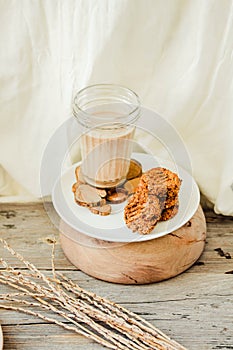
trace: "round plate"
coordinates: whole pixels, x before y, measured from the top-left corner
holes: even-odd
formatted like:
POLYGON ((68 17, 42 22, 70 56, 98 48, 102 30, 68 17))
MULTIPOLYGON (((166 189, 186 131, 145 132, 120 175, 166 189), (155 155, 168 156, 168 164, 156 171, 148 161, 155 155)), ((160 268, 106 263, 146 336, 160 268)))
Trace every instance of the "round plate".
POLYGON ((178 174, 182 182, 179 194, 179 210, 175 217, 167 221, 159 222, 150 234, 145 235, 141 235, 128 229, 124 221, 123 212, 126 202, 117 205, 115 204, 112 205, 112 213, 108 216, 101 216, 93 214, 86 208, 80 206, 75 203, 72 191, 72 184, 76 182, 75 171, 76 166, 81 163, 75 164, 64 173, 57 181, 54 186, 52 193, 52 199, 55 209, 64 222, 76 230, 92 237, 103 240, 117 242, 130 242, 145 241, 160 237, 176 230, 182 226, 193 216, 197 209, 200 201, 200 195, 198 187, 195 181, 188 172, 176 164, 154 157, 156 156, 140 153, 133 153, 132 158, 137 159, 142 165, 143 171, 156 167, 164 167, 178 174))

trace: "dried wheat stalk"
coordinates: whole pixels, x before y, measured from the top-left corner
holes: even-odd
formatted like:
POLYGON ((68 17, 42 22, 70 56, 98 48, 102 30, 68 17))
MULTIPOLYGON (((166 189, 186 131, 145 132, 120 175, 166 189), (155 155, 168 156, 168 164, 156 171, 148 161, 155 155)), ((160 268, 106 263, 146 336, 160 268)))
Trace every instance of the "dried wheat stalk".
MULTIPOLYGON (((120 349, 125 349, 125 345, 127 345, 129 349, 141 349, 134 342, 134 344, 117 333, 111 332, 110 334, 109 330, 93 321, 93 318, 98 318, 94 311, 91 315, 92 319, 84 314, 87 310, 84 305, 78 305, 78 311, 75 307, 74 302, 72 305, 72 301, 75 302, 75 300, 67 295, 63 290, 56 288, 56 285, 52 284, 50 280, 43 274, 33 265, 24 259, 21 255, 16 252, 5 242, 3 242, 6 249, 14 256, 15 256, 29 268, 32 272, 36 272, 37 276, 41 278, 43 282, 45 282, 55 295, 53 295, 54 301, 57 301, 57 296, 59 304, 63 303, 63 307, 69 311, 75 314, 79 322, 83 322, 90 326, 95 331, 99 333, 107 339, 108 339, 120 349)), ((29 280, 25 278, 23 283, 26 283, 28 287, 31 287, 29 280)), ((45 295, 49 293, 48 289, 45 290, 45 295)), ((2 260, 6 268, 8 264, 2 260)), ((9 270, 12 272, 13 268, 8 266, 9 270)), ((17 271, 18 278, 22 275, 17 271)), ((37 288, 34 283, 32 289, 37 288)), ((22 283, 19 279, 17 283, 22 283)))
MULTIPOLYGON (((47 298, 49 297, 52 302, 56 302, 60 306, 73 313, 67 315, 52 305, 52 303, 42 299, 37 297, 37 295, 30 293, 30 297, 31 296, 40 301, 43 306, 47 305, 49 309, 58 314, 62 316, 73 323, 78 327, 85 330, 93 336, 95 335, 87 329, 86 329, 75 321, 81 322, 85 322, 89 325, 93 324, 92 319, 91 321, 87 319, 84 320, 81 312, 77 313, 73 308, 71 309, 66 306, 68 305, 63 305, 60 300, 56 300, 56 296, 52 295, 47 288, 43 289, 44 288, 38 285, 38 290, 43 291, 43 295, 47 298), (66 317, 72 315, 73 319, 68 318, 66 317)), ((27 291, 26 289, 21 287, 21 285, 24 285, 35 290, 34 284, 33 282, 32 287, 25 278, 23 283, 18 277, 18 270, 17 273, 17 277, 13 276, 0 276, 0 282, 8 285, 16 289, 20 290, 24 292, 27 291), (19 286, 16 284, 18 282, 19 286)), ((116 339, 121 342, 125 343, 126 341, 118 336, 113 334, 113 338, 111 340, 116 346, 117 344, 119 349, 126 349, 122 344, 117 342, 116 339)), ((105 328, 103 332, 103 327, 99 326, 99 328, 95 325, 94 329, 97 329, 98 332, 103 335, 108 339, 111 338, 106 329, 105 328)), ((129 348, 133 350, 133 348, 129 342, 129 348)))
POLYGON ((56 324, 92 339, 106 347, 113 349, 131 349, 144 350, 148 349, 163 350, 185 350, 185 348, 165 335, 152 325, 137 315, 122 307, 106 299, 100 297, 95 294, 85 290, 66 277, 55 271, 54 259, 55 253, 55 239, 53 243, 51 258, 52 270, 53 278, 47 277, 32 264, 24 259, 21 255, 13 250, 5 241, 0 238, 0 242, 8 252, 22 262, 26 267, 28 271, 20 271, 7 264, 6 260, 0 259, 0 262, 4 268, 0 272, 0 282, 18 291, 14 293, 0 294, 0 308, 8 309, 23 312, 43 319, 56 324), (56 314, 59 320, 44 315, 37 311, 30 309, 41 308, 48 312, 56 314), (15 303, 23 306, 16 307, 11 304, 15 303), (63 322, 64 320, 69 321, 72 325, 63 322))

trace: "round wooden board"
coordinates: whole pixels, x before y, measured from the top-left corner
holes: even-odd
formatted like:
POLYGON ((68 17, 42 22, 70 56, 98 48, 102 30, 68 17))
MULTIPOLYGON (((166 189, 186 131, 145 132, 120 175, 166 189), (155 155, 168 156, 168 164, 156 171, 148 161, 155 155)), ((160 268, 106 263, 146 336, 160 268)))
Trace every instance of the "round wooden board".
POLYGON ((63 250, 68 259, 77 267, 89 275, 105 281, 126 284, 143 284, 161 281, 176 276, 187 269, 194 264, 201 254, 204 248, 206 236, 206 224, 204 214, 200 205, 193 217, 183 226, 177 230, 160 238, 142 242, 128 243, 119 243, 109 242, 92 238, 73 229, 64 222, 60 221, 60 237, 63 250))

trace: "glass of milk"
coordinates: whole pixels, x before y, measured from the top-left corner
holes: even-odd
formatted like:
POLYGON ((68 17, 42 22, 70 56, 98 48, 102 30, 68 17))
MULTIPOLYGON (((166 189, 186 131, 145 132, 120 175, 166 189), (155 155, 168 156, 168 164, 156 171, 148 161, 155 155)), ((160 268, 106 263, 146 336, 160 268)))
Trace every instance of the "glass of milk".
POLYGON ((99 84, 86 87, 78 92, 75 96, 73 104, 73 113, 82 127, 81 148, 82 159, 81 170, 86 182, 96 187, 103 188, 109 188, 118 186, 125 180, 129 167, 132 149, 135 125, 140 115, 140 103, 139 98, 136 93, 126 87, 110 84, 99 84))

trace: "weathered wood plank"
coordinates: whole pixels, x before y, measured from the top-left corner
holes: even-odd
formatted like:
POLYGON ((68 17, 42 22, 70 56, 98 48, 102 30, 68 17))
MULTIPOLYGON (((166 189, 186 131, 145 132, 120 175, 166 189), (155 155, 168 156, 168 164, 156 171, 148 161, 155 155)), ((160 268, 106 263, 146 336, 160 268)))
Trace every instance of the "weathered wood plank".
MULTIPOLYGON (((58 240, 58 229, 54 226, 44 208, 42 203, 27 205, 29 204, 17 204, 13 205, 4 203, 0 205, 0 227, 1 237, 7 240, 12 247, 17 246, 17 250, 33 263, 42 269, 50 269, 51 245, 52 244, 48 241, 55 236, 58 240)), ((56 254, 56 260, 57 268, 68 269, 74 270, 74 268, 68 261, 60 249, 57 249, 56 254)), ((11 264, 14 260, 9 255, 9 261, 11 264)), ((1 249, 0 254, 6 255, 1 249)), ((23 266, 21 263, 19 266, 23 266)))
MULTIPOLYGON (((148 285, 136 286, 118 285, 96 280, 75 269, 63 255, 58 241, 56 249, 56 267, 78 283, 84 288, 122 304, 131 310, 141 315, 172 337, 192 350, 233 349, 232 323, 233 319, 233 274, 224 274, 233 269, 233 217, 218 216, 210 211, 206 212, 208 232, 205 250, 197 264, 178 277, 159 283, 148 285), (232 259, 227 259, 219 255, 215 248, 220 248, 231 255, 232 259)), ((58 231, 51 223, 41 204, 0 204, 0 228, 1 236, 8 240, 10 244, 36 265, 48 273, 50 268, 51 245, 47 239, 58 235, 58 231)), ((90 349, 97 350, 103 348, 82 337, 62 329, 54 325, 48 325, 35 318, 14 312, 0 310, 0 322, 3 326, 5 345, 4 349, 32 350, 37 349, 90 349)), ((0 293, 6 292, 7 288, 0 284, 0 293)), ((1 247, 0 256, 9 257, 1 247)), ((10 256, 11 263, 16 262, 10 256)))
POLYGON ((19 350, 23 349, 26 350, 44 350, 48 349, 67 350, 75 349, 82 350, 86 349, 95 350, 99 350, 103 348, 101 346, 91 341, 86 339, 86 338, 70 332, 61 330, 58 326, 54 325, 40 324, 24 324, 26 325, 5 326, 3 327, 4 337, 4 349, 19 350))

